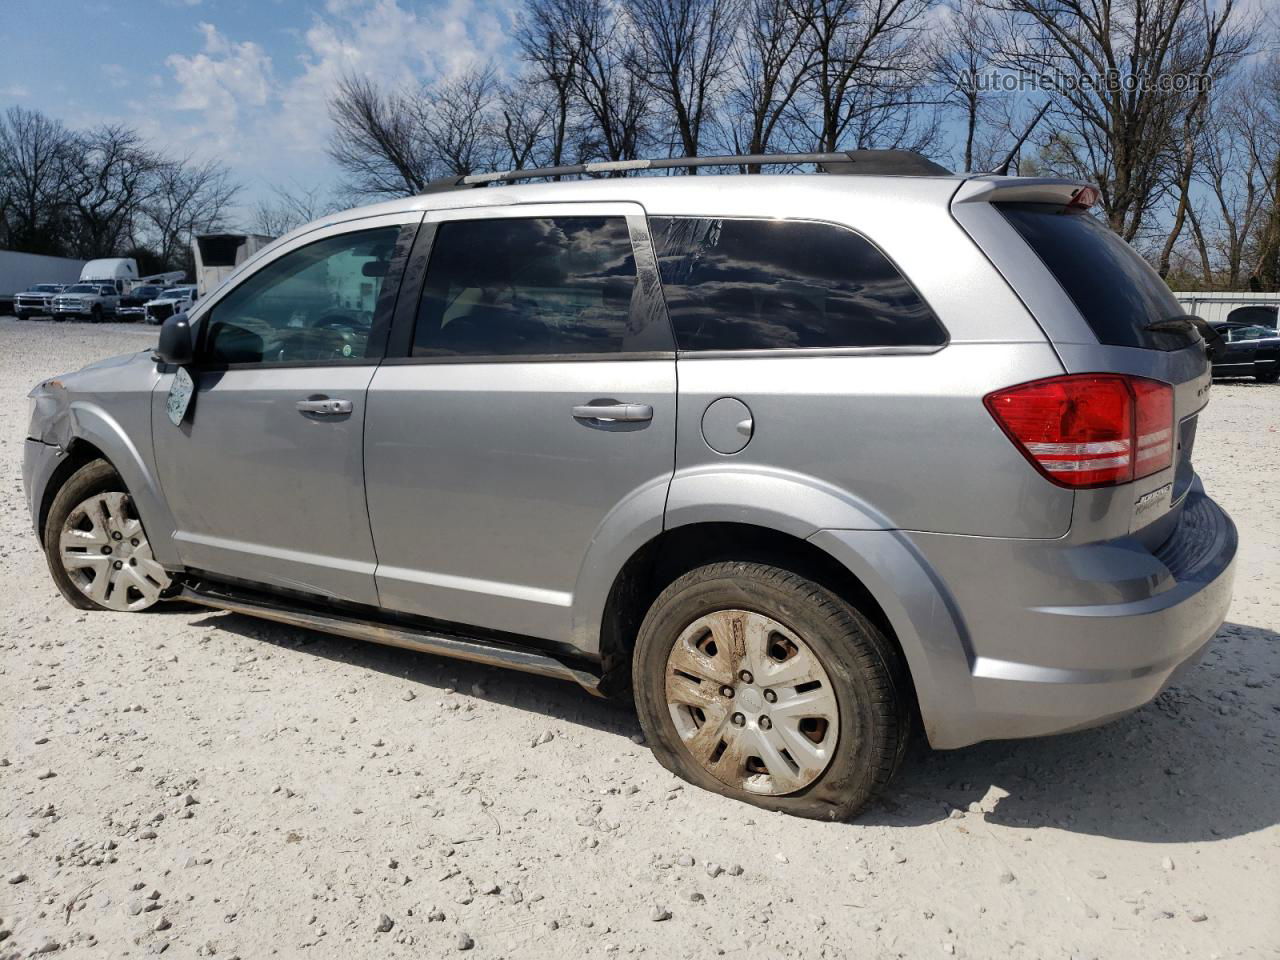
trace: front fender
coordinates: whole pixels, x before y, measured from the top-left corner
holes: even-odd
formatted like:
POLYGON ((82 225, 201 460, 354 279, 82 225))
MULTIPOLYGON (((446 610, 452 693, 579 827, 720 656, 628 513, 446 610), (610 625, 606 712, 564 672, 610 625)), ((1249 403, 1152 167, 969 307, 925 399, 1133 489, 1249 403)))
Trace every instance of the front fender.
MULTIPOLYGON (((132 437, 117 419, 93 401, 80 399, 72 401, 67 410, 66 427, 71 439, 84 441, 99 450, 120 475, 129 491, 145 529, 156 560, 166 567, 178 566, 180 562, 172 535, 175 528, 174 520, 161 491, 153 466, 151 450, 150 392, 137 395, 136 400, 146 408, 135 412, 139 426, 132 437)), ((59 445, 65 448, 70 444, 63 444, 59 437, 59 445)))

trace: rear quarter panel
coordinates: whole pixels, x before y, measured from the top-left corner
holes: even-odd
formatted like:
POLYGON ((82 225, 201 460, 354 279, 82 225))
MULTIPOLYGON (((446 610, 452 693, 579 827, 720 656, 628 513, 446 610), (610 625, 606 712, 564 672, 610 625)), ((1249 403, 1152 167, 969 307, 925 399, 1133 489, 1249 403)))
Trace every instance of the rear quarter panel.
MULTIPOLYGON (((763 198, 758 215, 831 222, 856 230, 879 247, 911 281, 948 330, 949 343, 932 352, 881 350, 824 351, 820 356, 784 351, 755 354, 680 354, 679 364, 680 409, 675 473, 668 502, 667 526, 720 519, 763 523, 804 537, 820 529, 908 529, 1009 537, 1052 538, 1065 535, 1071 524, 1072 494, 1045 481, 1012 446, 985 409, 981 398, 995 388, 1064 372, 1059 359, 1035 320, 948 212, 955 181, 935 181, 876 194, 842 192, 839 176, 804 182, 763 198), (755 431, 745 450, 727 457, 712 450, 702 436, 701 417, 711 401, 734 396, 751 408, 755 431)), ((650 216, 735 216, 742 208, 708 190, 697 209, 649 209, 650 216)))

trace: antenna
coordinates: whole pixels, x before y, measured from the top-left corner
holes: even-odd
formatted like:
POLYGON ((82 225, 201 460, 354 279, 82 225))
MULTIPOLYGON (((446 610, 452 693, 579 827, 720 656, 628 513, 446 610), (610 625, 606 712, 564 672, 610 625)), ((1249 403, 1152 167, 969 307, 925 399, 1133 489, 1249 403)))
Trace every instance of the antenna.
POLYGON ((1028 138, 1049 108, 1051 101, 1046 101, 1017 140, 1001 164, 992 172, 1003 176, 1007 176, 1011 164, 1028 138))

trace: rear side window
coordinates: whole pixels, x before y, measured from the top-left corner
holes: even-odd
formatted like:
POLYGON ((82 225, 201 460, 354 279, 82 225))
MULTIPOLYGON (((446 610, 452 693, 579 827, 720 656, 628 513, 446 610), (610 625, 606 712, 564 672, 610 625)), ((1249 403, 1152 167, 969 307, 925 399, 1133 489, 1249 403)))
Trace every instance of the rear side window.
POLYGON ((864 237, 836 225, 802 221, 694 218, 650 218, 663 287, 678 346, 683 351, 864 347, 941 346, 948 338, 937 318, 894 265, 864 237))
POLYGON ((632 335, 639 332, 632 323, 632 301, 636 288, 636 267, 625 217, 555 217, 453 221, 441 223, 434 241, 415 330, 413 356, 513 356, 617 353, 631 348, 632 335))
POLYGON ((995 205, 1051 271, 1102 344, 1168 350, 1182 349, 1199 337, 1191 330, 1147 331, 1148 325, 1186 314, 1162 279, 1131 246, 1089 212, 1053 204, 1028 203, 995 205))

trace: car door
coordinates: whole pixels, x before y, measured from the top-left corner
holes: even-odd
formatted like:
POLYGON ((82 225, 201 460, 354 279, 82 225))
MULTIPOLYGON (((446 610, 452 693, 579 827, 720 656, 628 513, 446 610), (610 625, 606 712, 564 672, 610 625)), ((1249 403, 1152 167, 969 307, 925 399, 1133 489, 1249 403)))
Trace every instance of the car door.
POLYGON ((375 557, 365 504, 362 453, 366 389, 384 350, 399 283, 421 212, 355 220, 311 232, 280 249, 194 316, 198 351, 191 371, 196 389, 185 420, 175 428, 163 409, 172 377, 161 377, 153 401, 153 434, 160 481, 176 521, 175 539, 182 564, 213 576, 291 589, 364 604, 376 604, 375 557))
POLYGON ((576 585, 590 546, 619 528, 657 534, 673 467, 676 387, 674 353, 641 207, 635 204, 555 204, 429 213, 422 232, 433 237, 418 309, 398 313, 392 349, 370 385, 366 423, 366 480, 382 604, 398 611, 569 643, 576 585))

